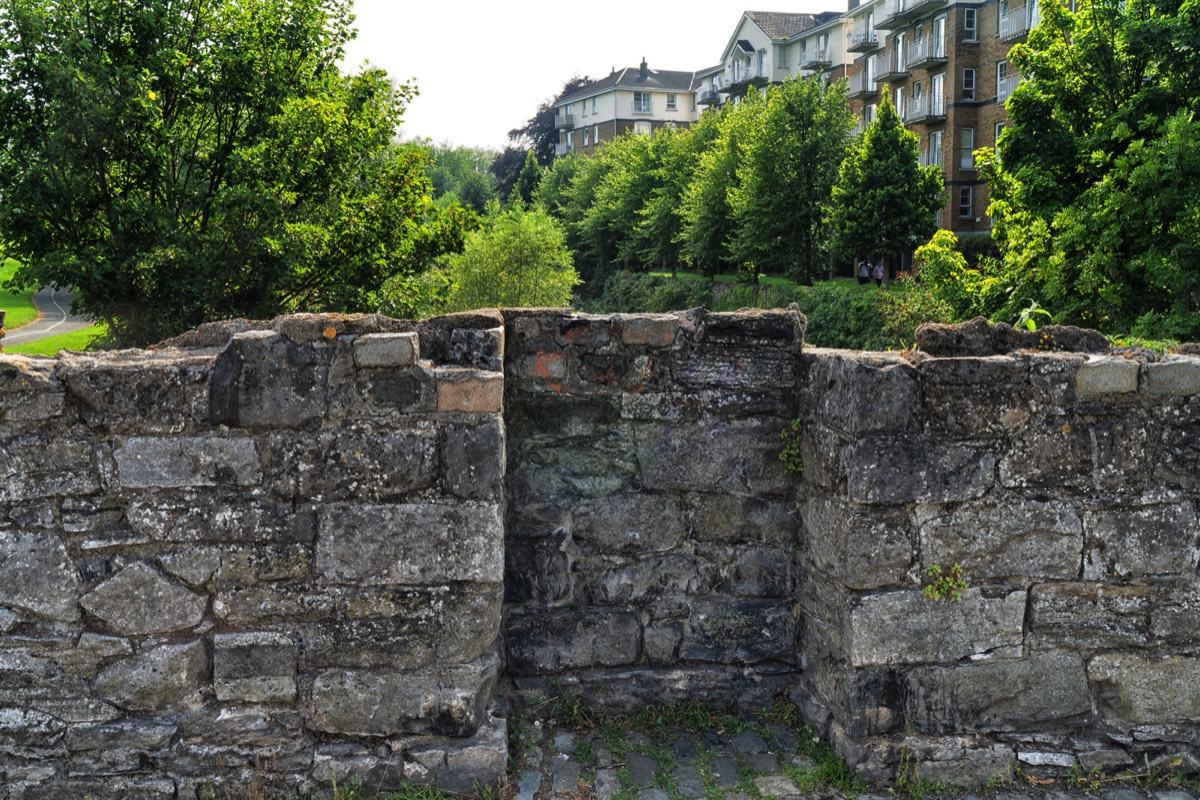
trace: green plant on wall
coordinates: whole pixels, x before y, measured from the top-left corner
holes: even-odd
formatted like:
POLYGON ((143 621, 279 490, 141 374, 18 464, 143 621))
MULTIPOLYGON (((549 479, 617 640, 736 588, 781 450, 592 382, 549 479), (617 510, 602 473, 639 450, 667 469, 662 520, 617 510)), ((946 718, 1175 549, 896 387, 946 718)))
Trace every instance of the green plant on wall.
POLYGON ((803 432, 802 420, 794 420, 780 432, 783 445, 778 457, 783 461, 787 470, 797 474, 803 474, 802 436, 803 432))
POLYGON ((962 567, 956 562, 950 568, 948 572, 944 572, 940 564, 932 564, 927 567, 926 574, 929 581, 923 588, 922 592, 926 598, 934 601, 949 600, 956 602, 962 602, 964 593, 968 590, 968 584, 963 575, 962 567))

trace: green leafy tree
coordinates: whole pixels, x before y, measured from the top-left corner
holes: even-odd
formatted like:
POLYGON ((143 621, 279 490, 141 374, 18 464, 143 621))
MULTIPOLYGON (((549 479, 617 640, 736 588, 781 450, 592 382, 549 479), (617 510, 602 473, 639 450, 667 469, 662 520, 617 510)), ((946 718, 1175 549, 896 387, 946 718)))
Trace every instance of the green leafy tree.
POLYGON ((456 202, 480 215, 484 213, 488 203, 498 197, 496 181, 489 168, 496 154, 488 150, 444 144, 431 148, 432 161, 425 170, 431 182, 434 200, 440 208, 456 202))
POLYGON ((1043 21, 1009 57, 1021 70, 1022 81, 1008 101, 1009 122, 999 144, 999 157, 982 153, 981 166, 992 187, 992 214, 1005 277, 1012 285, 1012 292, 994 314, 1007 319, 1031 301, 1055 310, 1058 321, 1082 323, 1114 332, 1189 338, 1200 334, 1200 202, 1194 189, 1200 179, 1200 61, 1193 56, 1200 46, 1200 7, 1192 0, 1145 1, 1080 0, 1074 13, 1054 2, 1043 6, 1043 21))
POLYGON ((627 265, 637 258, 637 244, 634 234, 640 218, 639 214, 646 205, 655 187, 656 179, 654 159, 656 152, 652 145, 652 137, 642 134, 627 133, 605 143, 593 158, 600 163, 603 174, 597 185, 592 202, 581 221, 581 237, 591 243, 605 260, 619 260, 627 265))
POLYGON ((481 229, 468 235, 463 251, 449 258, 446 273, 451 285, 444 311, 457 311, 485 307, 559 306, 569 305, 573 288, 579 283, 561 224, 540 207, 527 208, 514 204, 503 209, 492 205, 481 229))
POLYGON ((764 110, 747 128, 745 155, 737 167, 737 181, 729 192, 736 226, 731 239, 732 254, 740 262, 754 264, 757 270, 783 272, 803 283, 811 284, 814 279, 829 272, 829 233, 826 221, 832 190, 848 147, 855 117, 848 110, 844 82, 830 85, 820 75, 791 80, 769 90, 764 110))
POLYGON ((416 269, 461 238, 460 217, 437 215, 423 170, 428 157, 421 149, 392 147, 391 139, 413 90, 372 69, 347 77, 337 67, 352 32, 349 0, 96 0, 86 3, 9 0, 0 21, 0 238, 23 264, 18 283, 74 286, 82 313, 106 321, 122 339, 145 343, 215 317, 262 316, 293 309, 368 309, 387 276, 416 269))
POLYGON ((929 239, 936 228, 936 212, 943 204, 943 180, 939 167, 920 167, 918 136, 905 129, 889 100, 885 98, 875 117, 842 163, 837 183, 833 189, 830 221, 834 234, 836 251, 848 257, 885 253, 899 255, 914 250, 917 243, 929 239))
POLYGON ((565 221, 570 198, 571 185, 580 169, 581 161, 587 157, 574 153, 570 153, 564 156, 556 158, 539 183, 534 195, 534 202, 543 206, 553 216, 561 222, 565 221))
POLYGON ((539 165, 532 150, 527 152, 524 164, 517 177, 513 192, 512 199, 518 199, 523 203, 528 204, 532 201, 537 188, 543 176, 544 168, 539 165))

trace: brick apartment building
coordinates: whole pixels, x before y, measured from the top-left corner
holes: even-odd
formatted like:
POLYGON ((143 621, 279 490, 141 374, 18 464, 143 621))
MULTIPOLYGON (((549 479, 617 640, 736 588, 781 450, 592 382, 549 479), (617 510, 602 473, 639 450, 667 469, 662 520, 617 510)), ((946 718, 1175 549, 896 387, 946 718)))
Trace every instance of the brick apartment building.
POLYGON ((870 122, 883 96, 889 97, 907 127, 919 135, 922 162, 942 167, 947 187, 947 203, 939 214, 938 225, 962 236, 990 232, 987 187, 977 172, 973 150, 993 146, 1006 121, 1004 103, 1020 78, 1006 56, 1038 21, 1036 0, 851 0, 847 11, 808 14, 744 11, 717 65, 697 72, 659 72, 642 68, 622 70, 558 100, 559 152, 590 152, 598 143, 630 130, 649 132, 664 124, 688 125, 705 109, 740 100, 748 91, 795 76, 822 73, 832 80, 847 79, 850 109, 864 125, 870 122), (590 110, 590 122, 580 115, 590 110))

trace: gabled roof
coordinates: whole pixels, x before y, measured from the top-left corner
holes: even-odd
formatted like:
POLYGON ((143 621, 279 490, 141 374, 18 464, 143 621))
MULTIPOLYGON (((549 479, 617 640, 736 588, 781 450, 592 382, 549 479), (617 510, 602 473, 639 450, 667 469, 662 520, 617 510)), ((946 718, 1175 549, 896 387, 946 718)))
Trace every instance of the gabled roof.
POLYGON ((764 33, 774 40, 789 38, 802 31, 812 27, 818 23, 818 17, 831 12, 824 12, 819 15, 803 13, 797 13, 746 11, 745 15, 751 19, 764 33))
POLYGON ((691 91, 695 76, 694 72, 673 71, 646 69, 646 78, 642 79, 642 70, 638 67, 630 67, 615 71, 608 76, 593 82, 569 94, 558 98, 556 105, 573 101, 615 89, 652 90, 683 92, 691 91))

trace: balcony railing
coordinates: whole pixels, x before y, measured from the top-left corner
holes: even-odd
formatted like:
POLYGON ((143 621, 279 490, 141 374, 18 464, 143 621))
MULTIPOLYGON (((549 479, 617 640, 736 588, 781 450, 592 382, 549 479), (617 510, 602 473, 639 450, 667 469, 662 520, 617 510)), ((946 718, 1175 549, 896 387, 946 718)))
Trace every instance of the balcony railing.
POLYGON ((653 104, 649 101, 639 101, 635 100, 632 104, 632 114, 637 115, 648 115, 653 114, 653 104))
POLYGON ((571 152, 571 148, 569 144, 559 142, 561 143, 556 144, 555 151, 556 156, 564 156, 570 152, 571 152))
POLYGON ((858 99, 872 96, 878 93, 878 89, 871 73, 871 69, 865 69, 849 77, 847 81, 848 97, 858 99))
POLYGON ((574 114, 556 114, 555 119, 555 129, 569 129, 574 127, 574 114))
POLYGON ((946 114, 944 97, 940 96, 925 95, 920 97, 908 98, 903 118, 905 123, 932 122, 940 121, 945 119, 946 114))
POLYGON ((893 51, 887 58, 882 60, 879 66, 879 71, 875 76, 874 80, 878 83, 899 81, 908 77, 909 73, 901 52, 893 51))
POLYGON ((714 89, 706 89, 701 92, 697 102, 700 105, 716 105, 720 103, 720 99, 718 91, 714 89))
POLYGON ((1004 104, 1007 99, 1015 89, 1019 83, 1020 79, 1019 73, 1012 72, 998 80, 997 93, 997 103, 1004 104))
POLYGON ((869 29, 864 25, 857 28, 847 36, 847 50, 851 52, 868 52, 872 50, 877 49, 879 45, 878 36, 874 29, 869 29))
POLYGON ((878 27, 890 30, 894 29, 907 22, 917 18, 925 14, 944 7, 948 4, 948 0, 889 0, 883 13, 883 18, 878 27))
POLYGON ((832 64, 830 54, 827 49, 823 49, 810 52, 806 51, 801 53, 800 64, 801 69, 810 70, 823 70, 829 68, 832 64))
POLYGON ((912 42, 907 48, 906 65, 909 69, 925 68, 942 64, 947 61, 947 57, 944 40, 930 37, 912 42))
POLYGON ((1003 41, 1011 41, 1025 36, 1029 30, 1038 25, 1039 17, 1037 4, 1033 0, 1029 0, 1026 6, 1001 15, 999 22, 999 38, 1003 41))
POLYGON ((936 166, 942 169, 943 165, 943 161, 940 153, 933 153, 926 151, 921 152, 919 162, 921 167, 936 166))

